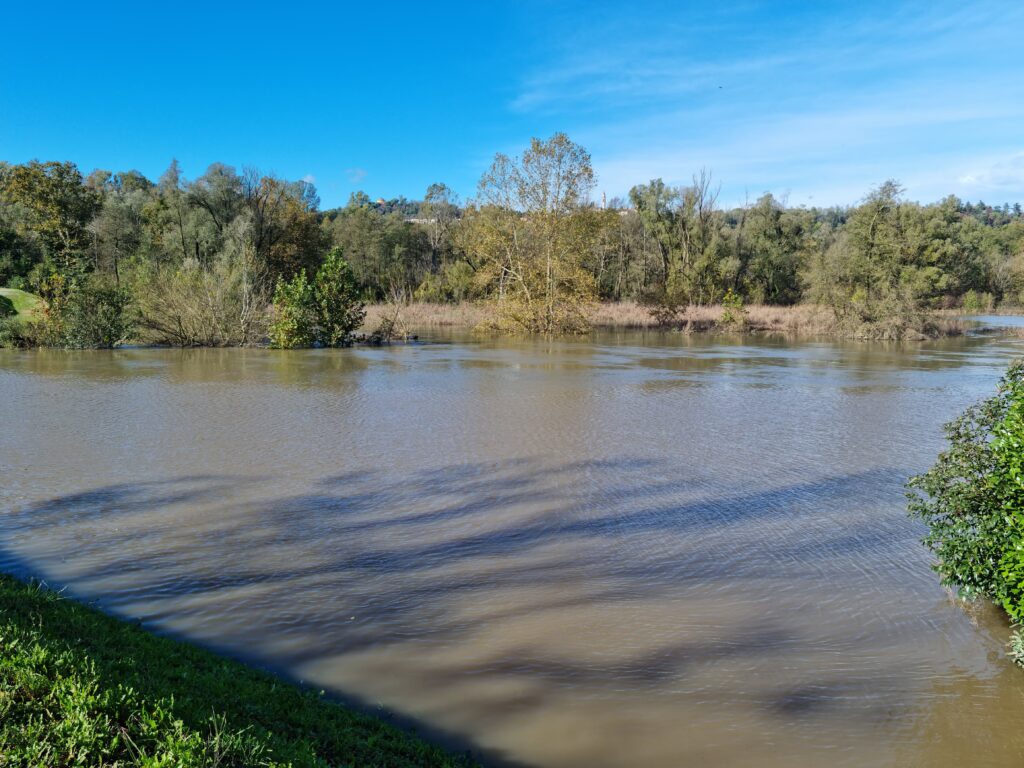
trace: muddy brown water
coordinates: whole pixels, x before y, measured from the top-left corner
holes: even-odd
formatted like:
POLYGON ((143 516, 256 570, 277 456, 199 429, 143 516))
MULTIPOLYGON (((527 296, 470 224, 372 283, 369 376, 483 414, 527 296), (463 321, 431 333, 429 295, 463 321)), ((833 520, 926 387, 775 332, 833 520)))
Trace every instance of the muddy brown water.
POLYGON ((923 528, 904 516, 903 480, 928 466, 942 446, 940 424, 991 390, 1010 359, 1024 353, 1024 342, 987 337, 902 345, 709 338, 623 333, 562 342, 485 341, 433 334, 431 342, 390 348, 295 352, 240 350, 0 351, 0 568, 43 578, 109 610, 404 716, 504 761, 539 766, 1021 766, 1024 762, 1024 675, 1005 659, 1006 622, 993 608, 960 604, 939 587, 919 540, 923 528))

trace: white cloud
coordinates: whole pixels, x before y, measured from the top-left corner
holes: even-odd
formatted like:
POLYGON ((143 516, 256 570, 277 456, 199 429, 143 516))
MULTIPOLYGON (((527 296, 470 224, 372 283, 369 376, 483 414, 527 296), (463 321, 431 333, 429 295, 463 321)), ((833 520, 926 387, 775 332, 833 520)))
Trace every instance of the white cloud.
POLYGON ((345 173, 348 179, 351 184, 357 184, 366 177, 367 171, 361 168, 356 167, 346 169, 345 173))
POLYGON ((675 28, 651 29, 640 45, 635 37, 606 29, 584 30, 566 42, 561 59, 525 77, 510 106, 513 111, 558 125, 592 152, 599 187, 610 196, 624 195, 632 185, 660 177, 673 184, 688 183, 693 172, 708 167, 722 183, 722 203, 733 204, 766 191, 788 195, 792 204, 850 204, 890 177, 903 181, 911 198, 928 202, 948 194, 1024 199, 1024 157, 1019 126, 1024 124, 1024 78, 1010 42, 1024 16, 1024 7, 981 10, 940 3, 897 7, 885 17, 833 18, 787 36, 743 34, 730 38, 700 30, 687 36, 675 28), (701 34, 716 42, 702 46, 701 34))
POLYGON ((1024 197, 1024 150, 998 159, 983 166, 968 170, 956 180, 968 188, 988 189, 992 190, 1003 189, 1014 193, 1019 197, 1024 197))

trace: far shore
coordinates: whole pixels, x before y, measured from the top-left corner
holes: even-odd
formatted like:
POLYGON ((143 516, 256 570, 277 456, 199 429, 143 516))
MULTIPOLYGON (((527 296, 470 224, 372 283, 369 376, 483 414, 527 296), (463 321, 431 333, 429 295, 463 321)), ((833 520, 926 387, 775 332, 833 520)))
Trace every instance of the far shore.
MULTIPOLYGON (((589 316, 593 329, 671 330, 685 332, 742 332, 791 335, 852 336, 841 328, 832 312, 824 307, 812 305, 779 306, 769 305, 753 305, 743 308, 743 322, 725 322, 726 308, 720 305, 691 306, 680 312, 675 320, 668 324, 662 323, 646 306, 634 301, 597 303, 589 316)), ((441 328, 472 329, 485 323, 491 315, 491 308, 484 304, 467 302, 456 304, 414 302, 407 304, 369 304, 363 329, 368 332, 378 327, 382 319, 398 316, 397 328, 412 331, 441 328)), ((958 310, 935 311, 929 318, 927 333, 917 334, 917 338, 938 338, 964 335, 972 326, 969 313, 958 310)), ((981 312, 977 314, 1009 315, 1020 314, 1021 310, 1006 309, 981 312)), ((1000 330, 1012 335, 1021 335, 1021 329, 1005 328, 1000 330)))

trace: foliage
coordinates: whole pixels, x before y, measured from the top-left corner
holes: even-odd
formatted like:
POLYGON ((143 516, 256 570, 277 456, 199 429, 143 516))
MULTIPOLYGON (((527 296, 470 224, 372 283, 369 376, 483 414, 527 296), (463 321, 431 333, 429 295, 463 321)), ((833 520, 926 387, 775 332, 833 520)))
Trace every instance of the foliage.
POLYGON ((304 268, 290 280, 279 280, 276 286, 273 298, 274 315, 270 325, 269 332, 271 346, 283 349, 299 348, 313 346, 317 340, 317 309, 313 286, 307 278, 304 268))
POLYGON ((985 292, 980 292, 970 289, 964 294, 962 304, 964 311, 971 313, 978 313, 990 311, 994 308, 995 302, 993 294, 985 292))
POLYGON ((594 180, 589 154, 563 134, 556 134, 546 141, 532 138, 530 147, 517 159, 498 154, 488 172, 480 179, 478 205, 467 211, 461 244, 471 263, 479 264, 479 279, 488 286, 495 306, 495 327, 505 331, 547 334, 580 332, 588 329, 587 311, 595 295, 593 277, 583 268, 583 257, 597 242, 601 220, 587 204, 594 180))
POLYGON ((335 248, 327 256, 316 274, 313 286, 317 325, 317 341, 328 347, 337 347, 349 343, 352 333, 360 327, 365 317, 365 312, 354 276, 340 249, 335 248))
POLYGON ((37 345, 39 329, 37 320, 37 312, 41 303, 39 297, 16 289, 0 289, 0 348, 11 347, 29 347, 37 345))
POLYGON ((981 595, 1000 603, 1015 620, 1024 619, 1024 362, 1018 362, 1009 368, 995 396, 973 406, 945 427, 949 445, 929 472, 909 480, 909 512, 923 520, 930 528, 924 540, 937 556, 936 568, 944 584, 958 587, 966 593, 981 595))
POLYGON ((318 345, 336 347, 350 343, 352 333, 362 325, 365 313, 351 269, 337 248, 327 256, 311 283, 307 278, 305 270, 301 270, 290 280, 278 280, 273 299, 274 317, 270 327, 271 346, 284 349, 318 345))
POLYGON ((1004 386, 1008 402, 1005 414, 994 429, 991 445, 997 469, 989 478, 989 484, 997 498, 1007 526, 1010 543, 1003 552, 998 568, 1000 589, 997 595, 1003 607, 1015 622, 1024 622, 1024 366, 1015 366, 1006 377, 1004 386))
POLYGON ((431 303, 455 303, 480 298, 480 291, 473 267, 467 261, 454 261, 443 266, 439 272, 428 274, 416 289, 414 297, 417 301, 431 303))
POLYGON ((100 207, 101 198, 95 191, 84 185, 81 175, 73 163, 31 161, 11 168, 0 185, 0 197, 3 201, 20 209, 24 214, 22 232, 27 236, 38 238, 47 254, 65 273, 78 273, 85 270, 84 259, 89 243, 87 226, 100 207))
POLYGON ((14 315, 10 317, 0 318, 0 348, 20 348, 36 346, 37 342, 36 324, 24 322, 14 315))
POLYGON ((721 319, 721 323, 726 326, 743 329, 746 321, 746 314, 743 301, 741 297, 733 292, 732 289, 728 289, 722 299, 723 312, 721 319))
POLYGON ((1009 645, 1009 655, 1016 664, 1024 669, 1024 630, 1017 629, 1012 633, 1009 645))
POLYGON ((147 633, 143 629, 62 598, 51 591, 0 575, 0 752, 4 766, 79 765, 160 766, 346 766, 350 765, 451 766, 470 764, 372 717, 358 713, 260 672, 192 646, 147 633))
POLYGON ((638 301, 667 323, 676 324, 695 308, 718 305, 729 290, 746 305, 812 303, 831 308, 833 329, 854 336, 903 338, 932 332, 931 310, 958 308, 973 312, 1024 303, 1024 213, 1019 205, 993 206, 948 198, 929 205, 907 202, 897 182, 884 183, 851 208, 793 208, 769 194, 734 208, 721 207, 711 173, 701 170, 688 185, 672 186, 658 178, 632 188, 627 200, 591 203, 595 180, 587 152, 563 134, 535 141, 518 158, 499 155, 481 181, 476 199, 465 206, 445 184, 431 184, 422 200, 376 199, 357 191, 345 207, 322 211, 313 185, 214 162, 196 179, 186 179, 175 160, 155 184, 136 171, 95 170, 84 178, 72 162, 33 162, 15 165, 0 162, 0 285, 30 290, 52 300, 55 279, 67 287, 92 274, 132 292, 142 314, 142 339, 181 344, 253 344, 265 334, 268 306, 278 280, 291 281, 303 268, 311 282, 333 247, 342 249, 362 299, 380 301, 398 295, 434 302, 486 301, 494 307, 495 326, 508 331, 547 333, 583 331, 594 299, 638 301))
POLYGON ((179 264, 141 264, 133 271, 133 289, 138 301, 142 338, 147 341, 183 346, 208 346, 249 345, 261 342, 265 336, 269 295, 266 263, 258 256, 253 243, 250 224, 245 217, 238 217, 228 228, 222 239, 220 250, 205 262, 189 256, 179 264))
POLYGON ((84 277, 63 288, 51 298, 42 322, 41 337, 48 345, 79 349, 114 348, 131 338, 135 325, 132 295, 127 290, 96 277, 84 277))

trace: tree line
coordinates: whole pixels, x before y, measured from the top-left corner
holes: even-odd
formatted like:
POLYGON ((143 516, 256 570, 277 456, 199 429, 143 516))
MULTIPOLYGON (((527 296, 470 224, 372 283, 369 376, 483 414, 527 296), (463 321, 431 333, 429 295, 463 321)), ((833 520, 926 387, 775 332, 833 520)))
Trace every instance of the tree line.
MULTIPOLYGON (((923 313, 940 308, 983 310, 997 304, 1024 305, 1024 216, 1019 205, 994 207, 950 197, 928 205, 907 201, 898 183, 885 181, 852 207, 793 207, 768 193, 739 207, 721 206, 716 182, 709 172, 697 172, 689 184, 674 186, 657 179, 633 187, 625 199, 594 203, 595 178, 588 152, 561 133, 546 140, 534 139, 520 156, 497 155, 471 200, 463 202, 444 184, 432 184, 421 200, 373 200, 359 191, 342 207, 323 211, 314 185, 215 163, 196 179, 185 179, 176 161, 154 182, 137 171, 81 173, 71 162, 0 163, 0 285, 31 291, 44 299, 44 316, 26 341, 67 346, 109 346, 127 338, 180 345, 252 344, 267 340, 274 318, 289 311, 273 298, 301 294, 300 275, 313 285, 315 274, 340 276, 352 301, 491 302, 495 328, 519 332, 559 333, 584 330, 593 301, 641 301, 669 325, 690 305, 811 303, 827 307, 851 327, 912 326, 923 313)), ((301 338, 320 338, 315 327, 301 338)))

